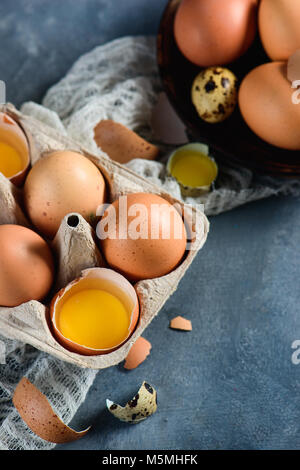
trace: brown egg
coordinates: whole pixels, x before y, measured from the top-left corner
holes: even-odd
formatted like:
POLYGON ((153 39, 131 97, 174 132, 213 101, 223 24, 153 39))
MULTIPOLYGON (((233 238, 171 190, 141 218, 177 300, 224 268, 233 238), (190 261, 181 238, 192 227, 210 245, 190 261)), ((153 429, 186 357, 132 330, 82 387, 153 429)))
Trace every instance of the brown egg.
POLYGON ((268 56, 274 61, 278 61, 287 60, 291 54, 295 52, 300 46, 300 30, 299 26, 300 22, 300 4, 299 0, 262 0, 259 7, 259 11, 258 20, 260 37, 264 48, 268 56))
POLYGON ((174 34, 176 42, 183 55, 189 60, 197 65, 205 67, 230 63, 244 54, 251 44, 255 36, 256 28, 256 22, 257 0, 182 0, 177 11, 174 24, 174 34))
POLYGON ((69 213, 76 212, 82 215, 88 222, 92 222, 96 215, 97 208, 104 202, 105 194, 105 182, 103 177, 98 168, 89 159, 78 153, 71 151, 58 151, 49 154, 37 161, 27 176, 24 188, 24 199, 27 212, 32 222, 42 234, 49 238, 54 237, 64 216, 69 213))
POLYGON ((123 274, 131 280, 136 280, 159 277, 164 275, 175 269, 182 259, 185 252, 187 239, 186 231, 182 218, 176 210, 169 202, 157 195, 146 193, 137 193, 121 197, 108 208, 97 227, 97 234, 101 241, 102 250, 107 262, 110 266, 123 274))
POLYGON ((71 442, 77 440, 85 435, 89 431, 90 427, 82 431, 78 432, 67 426, 56 414, 44 394, 39 390, 25 377, 23 377, 18 384, 14 392, 13 399, 13 404, 28 427, 38 436, 47 441, 57 444, 71 442))
POLYGON ((287 64, 283 62, 272 62, 260 66, 252 70, 244 79, 241 84, 239 91, 239 104, 242 115, 249 127, 261 138, 272 145, 291 150, 300 150, 300 106, 293 103, 293 95, 294 91, 287 77, 287 64))
POLYGON ((94 127, 94 139, 98 146, 113 160, 123 164, 128 162, 133 159, 138 158, 151 160, 156 159, 159 153, 159 149, 142 138, 134 132, 123 125, 112 120, 102 120, 94 127))
POLYGON ((46 242, 36 233, 29 229, 22 226, 14 225, 1 225, 0 230, 0 305, 11 307, 19 305, 30 300, 40 300, 44 298, 49 291, 53 282, 54 270, 54 265, 51 251, 46 242))

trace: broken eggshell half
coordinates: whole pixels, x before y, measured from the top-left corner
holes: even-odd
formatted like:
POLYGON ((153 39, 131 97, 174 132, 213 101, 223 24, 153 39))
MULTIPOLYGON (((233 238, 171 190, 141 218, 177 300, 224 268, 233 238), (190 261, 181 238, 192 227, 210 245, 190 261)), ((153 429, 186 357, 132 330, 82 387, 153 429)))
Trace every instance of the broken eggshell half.
POLYGON ((110 269, 96 267, 83 270, 80 277, 74 280, 56 294, 52 300, 50 307, 50 320, 54 336, 60 344, 68 350, 83 355, 97 355, 109 353, 117 349, 127 341, 134 331, 138 321, 139 315, 139 301, 135 289, 125 277, 118 273, 110 269), (63 335, 58 326, 58 320, 61 308, 65 301, 74 294, 86 289, 98 289, 106 291, 119 299, 130 313, 130 321, 126 337, 119 343, 110 348, 100 349, 95 349, 82 344, 77 343, 63 335))
POLYGON ((78 432, 67 426, 57 415, 44 394, 37 388, 25 377, 23 377, 18 384, 14 392, 13 399, 13 404, 28 427, 38 436, 47 441, 57 444, 71 442, 77 440, 85 435, 89 431, 90 427, 82 431, 78 432))
POLYGON ((214 186, 215 181, 218 175, 218 167, 216 161, 209 154, 209 147, 205 144, 194 142, 179 147, 170 154, 167 163, 167 172, 168 176, 176 180, 180 187, 181 193, 183 197, 199 197, 209 192, 214 186), (203 171, 203 183, 192 185, 185 182, 186 174, 188 174, 190 178, 198 174, 198 177, 203 171), (190 153, 192 157, 190 161, 187 157, 190 153), (181 171, 177 171, 179 167, 181 171), (183 171, 186 173, 184 176, 183 171))
POLYGON ((17 186, 21 186, 25 178, 29 168, 30 164, 30 151, 28 142, 25 133, 14 119, 6 113, 0 112, 0 140, 1 142, 10 146, 15 149, 19 156, 21 161, 21 167, 19 171, 11 176, 7 176, 8 179, 17 186))
POLYGON ((144 381, 141 386, 136 395, 123 407, 107 399, 106 402, 107 407, 111 414, 112 414, 121 421, 133 424, 136 424, 144 420, 156 412, 157 408, 157 393, 153 386, 148 383, 144 381))

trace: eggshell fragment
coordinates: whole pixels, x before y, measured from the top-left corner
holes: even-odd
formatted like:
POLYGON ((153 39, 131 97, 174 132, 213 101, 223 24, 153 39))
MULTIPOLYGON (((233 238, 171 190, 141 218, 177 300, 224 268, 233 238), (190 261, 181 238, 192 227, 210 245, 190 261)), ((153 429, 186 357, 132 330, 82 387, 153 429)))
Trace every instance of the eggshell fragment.
POLYGON ((293 83, 295 81, 300 81, 300 50, 299 48, 296 52, 289 57, 287 69, 287 76, 289 81, 293 83))
POLYGON ((94 127, 94 139, 96 143, 111 159, 123 164, 128 162, 133 159, 137 158, 153 160, 159 155, 159 149, 139 136, 134 132, 121 124, 110 120, 102 120, 94 127))
POLYGON ((191 321, 184 318, 180 316, 177 316, 170 321, 170 328, 175 329, 186 331, 192 331, 192 325, 191 321))
POLYGON ((150 342, 144 338, 143 337, 139 337, 133 345, 130 350, 125 360, 124 368, 129 370, 134 369, 142 363, 150 353, 151 347, 152 347, 150 342))
POLYGON ((160 93, 158 97, 158 101, 153 109, 152 116, 151 125, 154 136, 157 140, 163 143, 173 145, 180 145, 188 142, 188 139, 185 126, 171 105, 165 93, 160 93))
POLYGON ((157 408, 157 393, 155 389, 150 385, 144 381, 137 394, 123 407, 119 405, 114 403, 108 399, 106 401, 107 407, 110 412, 117 418, 121 421, 126 422, 131 424, 135 424, 140 422, 144 420, 156 412, 157 408))
POLYGON ((13 397, 13 403, 21 417, 32 431, 44 440, 54 443, 65 443, 77 440, 85 435, 89 431, 90 427, 82 431, 78 432, 69 427, 61 421, 61 420, 54 412, 46 397, 25 377, 23 377, 16 387, 13 397))

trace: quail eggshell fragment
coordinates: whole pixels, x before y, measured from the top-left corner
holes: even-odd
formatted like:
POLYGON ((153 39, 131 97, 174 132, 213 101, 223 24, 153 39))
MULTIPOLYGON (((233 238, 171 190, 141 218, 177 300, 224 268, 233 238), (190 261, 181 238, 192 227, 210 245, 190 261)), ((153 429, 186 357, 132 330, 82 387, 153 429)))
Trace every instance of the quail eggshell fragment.
POLYGON ((59 291, 54 297, 51 302, 50 309, 50 318, 53 328, 53 334, 60 344, 67 349, 72 352, 87 356, 105 354, 112 352, 126 342, 132 334, 137 324, 139 316, 139 301, 135 289, 125 277, 118 273, 110 269, 104 268, 89 268, 82 271, 81 276, 70 283, 59 291), (130 320, 127 335, 121 343, 111 348, 101 349, 90 348, 83 344, 79 344, 63 335, 59 328, 59 317, 60 309, 66 299, 67 299, 75 292, 79 292, 83 289, 103 289, 110 293, 118 298, 122 297, 122 302, 128 306, 128 312, 130 312, 130 320))
POLYGON ((211 123, 215 123, 222 122, 230 116, 234 110, 237 102, 237 78, 230 70, 220 67, 211 67, 200 72, 196 77, 193 82, 191 95, 193 103, 199 116, 205 121, 211 123))
POLYGON ((104 202, 105 196, 105 181, 100 171, 94 163, 84 156, 76 152, 70 151, 56 151, 44 156, 37 161, 31 169, 26 179, 24 189, 24 201, 27 212, 33 224, 42 234, 51 239, 54 237, 64 216, 72 212, 77 212, 83 216, 87 221, 92 223, 96 216, 98 207, 104 202))
POLYGON ((78 432, 69 427, 57 416, 44 394, 38 389, 25 377, 23 377, 15 389, 13 397, 13 404, 28 427, 38 436, 47 441, 58 444, 75 441, 87 434, 90 428, 90 427, 82 431, 78 432))
POLYGON ((133 159, 138 158, 152 160, 158 157, 159 150, 156 146, 151 144, 138 135, 133 131, 129 129, 125 126, 112 120, 102 120, 94 127, 94 139, 99 148, 100 148, 113 160, 123 164, 128 162, 133 159))
POLYGON ((170 321, 170 328, 179 330, 188 331, 192 331, 192 325, 191 321, 180 316, 177 316, 170 321))
POLYGON ((121 421, 126 422, 132 424, 136 424, 144 420, 156 412, 157 408, 157 393, 155 389, 150 385, 144 381, 137 394, 123 407, 119 405, 114 403, 107 398, 106 403, 107 407, 111 414, 112 414, 121 421))
POLYGON ((147 357, 150 353, 151 347, 152 347, 150 342, 144 338, 143 337, 139 337, 133 345, 130 350, 125 360, 124 368, 129 370, 134 369, 140 365, 147 357))

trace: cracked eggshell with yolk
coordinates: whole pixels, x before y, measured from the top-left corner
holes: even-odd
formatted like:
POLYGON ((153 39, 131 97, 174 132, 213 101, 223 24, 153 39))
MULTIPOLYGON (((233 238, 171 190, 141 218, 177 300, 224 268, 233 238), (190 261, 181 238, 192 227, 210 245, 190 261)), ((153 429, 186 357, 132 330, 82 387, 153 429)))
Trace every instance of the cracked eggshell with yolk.
MULTIPOLYGON (((124 276, 110 269, 102 268, 90 268, 82 271, 81 276, 70 283, 59 291, 52 300, 50 307, 50 319, 52 324, 52 328, 54 336, 63 347, 72 352, 89 356, 94 355, 107 354, 117 349, 129 339, 136 327, 139 317, 139 301, 135 289, 124 276), (98 349, 88 347, 84 344, 80 344, 69 338, 63 335, 59 328, 59 318, 61 306, 73 294, 83 289, 103 289, 120 299, 130 315, 130 319, 127 334, 123 340, 119 343, 110 348, 98 349)), ((86 322, 86 317, 81 320, 86 322)))

